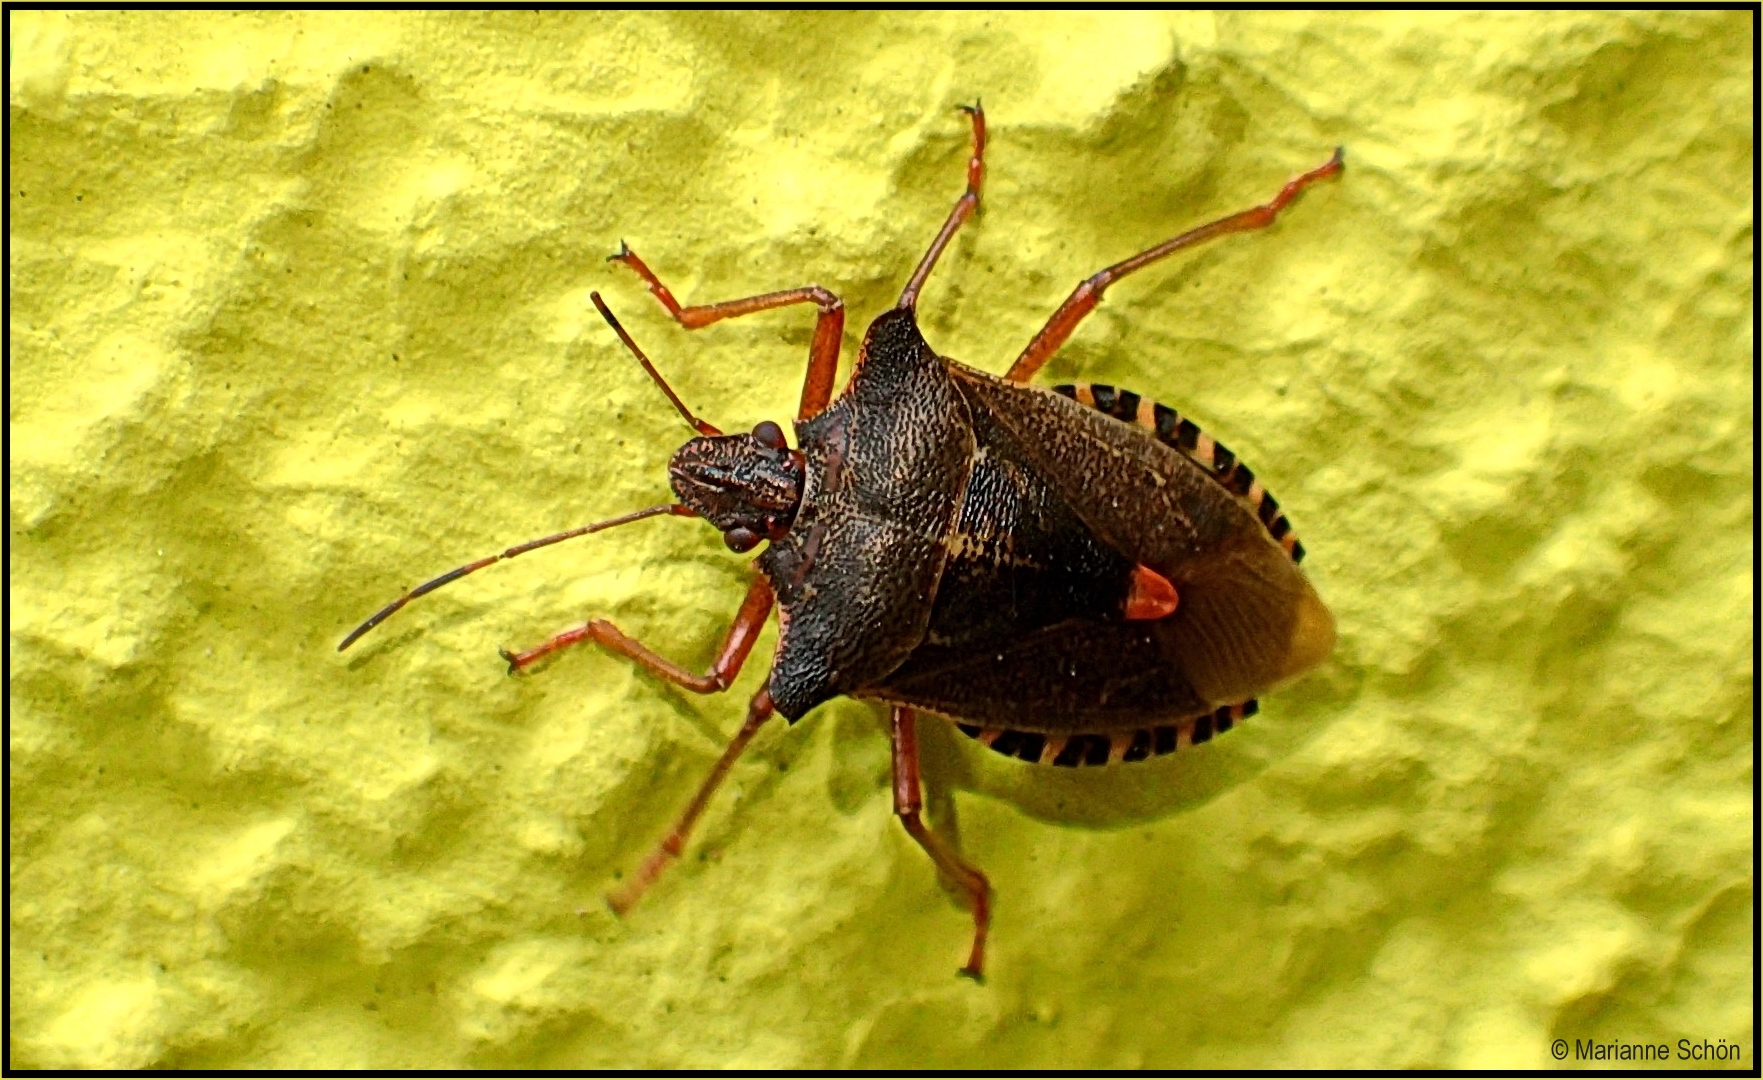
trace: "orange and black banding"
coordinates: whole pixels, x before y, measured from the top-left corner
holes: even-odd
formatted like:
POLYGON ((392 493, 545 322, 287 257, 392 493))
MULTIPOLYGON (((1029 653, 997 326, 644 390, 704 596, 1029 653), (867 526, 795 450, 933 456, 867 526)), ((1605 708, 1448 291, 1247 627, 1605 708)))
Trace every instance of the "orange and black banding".
POLYGON ((1146 429, 1160 442, 1177 449, 1202 466, 1220 484, 1249 503, 1272 538, 1297 562, 1301 562, 1305 553, 1272 495, 1263 488, 1250 469, 1231 451, 1171 408, 1142 398, 1134 392, 1100 384, 1082 383, 1053 386, 1051 390, 1121 421, 1146 429))
POLYGON ((1258 711, 1257 701, 1251 700, 1239 704, 1223 706, 1208 714, 1176 724, 1163 725, 1115 734, 1085 733, 1059 735, 956 724, 959 730, 995 751, 1026 762, 1068 767, 1103 765, 1119 762, 1134 762, 1172 753, 1182 747, 1205 743, 1258 711))

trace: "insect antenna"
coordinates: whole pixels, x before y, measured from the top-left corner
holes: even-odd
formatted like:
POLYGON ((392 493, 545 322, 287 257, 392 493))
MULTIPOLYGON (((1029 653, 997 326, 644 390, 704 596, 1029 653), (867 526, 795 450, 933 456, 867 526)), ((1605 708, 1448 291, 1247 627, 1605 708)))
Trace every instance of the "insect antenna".
POLYGON ((338 646, 338 652, 345 650, 362 636, 413 600, 458 579, 498 562, 569 539, 662 514, 690 517, 698 516, 686 506, 678 504, 664 504, 647 508, 517 545, 494 555, 463 565, 418 586, 378 611, 346 636, 338 646))
POLYGON ((590 298, 608 324, 612 327, 624 344, 638 360, 646 372, 690 425, 701 434, 707 436, 719 436, 723 434, 721 430, 694 415, 665 381, 658 371, 610 311, 597 292, 590 292, 590 298))

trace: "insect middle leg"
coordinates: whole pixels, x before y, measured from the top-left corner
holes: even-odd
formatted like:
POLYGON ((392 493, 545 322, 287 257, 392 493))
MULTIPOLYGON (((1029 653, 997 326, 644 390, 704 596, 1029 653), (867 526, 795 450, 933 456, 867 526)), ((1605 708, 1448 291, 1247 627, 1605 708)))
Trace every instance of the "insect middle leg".
POLYGON ((974 936, 968 961, 959 973, 978 980, 982 979, 985 946, 990 916, 990 886, 984 874, 965 860, 940 836, 922 821, 923 800, 920 780, 914 711, 902 706, 893 706, 891 712, 895 812, 910 835, 930 856, 941 874, 958 886, 967 897, 974 919, 974 936))
POLYGON ((831 399, 842 337, 845 309, 841 299, 818 284, 705 305, 682 306, 639 257, 621 242, 620 250, 608 258, 630 268, 642 278, 651 292, 675 320, 688 330, 700 328, 719 321, 800 303, 814 303, 818 312, 797 420, 804 420, 821 411, 831 399))
POLYGON ((972 121, 972 148, 968 164, 966 189, 954 205, 938 234, 914 271, 903 291, 896 307, 909 310, 915 308, 919 293, 938 259, 962 223, 978 209, 984 173, 983 155, 986 142, 986 125, 982 106, 978 102, 973 106, 958 106, 972 121))
POLYGON ((774 705, 767 687, 761 689, 751 700, 745 721, 664 839, 627 881, 607 894, 607 900, 614 912, 622 916, 634 905, 671 862, 678 858, 691 831, 712 796, 741 754, 766 721, 773 715, 774 705))
POLYGON ((1275 221, 1279 212, 1310 184, 1342 171, 1342 151, 1338 148, 1328 162, 1289 181, 1271 201, 1195 228, 1101 271, 1080 283, 1020 354, 1004 377, 1022 383, 1032 377, 1072 334, 1082 320, 1097 306, 1105 290, 1117 280, 1176 252, 1230 233, 1266 228, 1275 221))
POLYGON ((553 652, 584 641, 592 641, 629 659, 647 671, 695 693, 708 694, 724 691, 737 677, 769 615, 774 602, 774 593, 768 579, 761 575, 756 575, 711 667, 704 675, 697 675, 661 656, 625 634, 608 619, 595 619, 580 627, 562 633, 534 648, 517 654, 505 649, 500 653, 509 662, 509 674, 515 674, 553 652))

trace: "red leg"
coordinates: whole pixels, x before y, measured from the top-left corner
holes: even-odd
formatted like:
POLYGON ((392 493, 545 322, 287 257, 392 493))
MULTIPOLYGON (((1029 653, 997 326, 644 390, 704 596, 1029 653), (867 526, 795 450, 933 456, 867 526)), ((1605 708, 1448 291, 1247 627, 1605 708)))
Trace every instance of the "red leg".
POLYGON ((644 861, 628 880, 607 894, 607 902, 614 912, 622 916, 635 904, 666 867, 679 856, 690 833, 711 797, 741 754, 773 712, 774 707, 768 688, 762 688, 751 701, 745 723, 728 746, 661 844, 644 861))
POLYGON ((681 325, 688 329, 696 329, 721 320, 800 303, 814 303, 819 312, 811 345, 807 372, 798 414, 798 420, 804 420, 821 411, 831 399, 844 322, 844 306, 842 300, 824 288, 816 285, 706 305, 682 306, 639 257, 621 242, 620 250, 608 259, 628 266, 642 277, 649 290, 681 325))
POLYGON ((908 708, 894 705, 891 714, 895 812, 908 832, 930 856, 942 875, 957 885, 967 895, 974 919, 974 936, 968 961, 959 973, 977 980, 982 980, 985 943, 989 925, 990 905, 990 885, 982 872, 961 858, 946 841, 926 826, 921 819, 922 803, 914 712, 908 708))
POLYGON ((944 224, 909 280, 897 304, 897 309, 914 309, 921 289, 938 259, 962 223, 978 209, 983 176, 983 153, 986 142, 986 130, 983 109, 977 101, 973 107, 957 106, 971 117, 973 130, 973 146, 968 165, 966 191, 956 202, 944 224))
POLYGON ((509 674, 516 674, 544 657, 565 647, 589 640, 626 657, 649 672, 696 693, 706 694, 724 691, 738 675, 769 615, 774 602, 774 594, 768 579, 761 575, 756 575, 709 671, 701 677, 662 657, 622 632, 607 619, 595 619, 581 627, 560 634, 534 648, 518 654, 503 649, 500 654, 509 662, 509 674))
POLYGON ((1006 374, 1007 379, 1021 383, 1031 378, 1071 335, 1082 320, 1097 306, 1105 289, 1119 279, 1178 251, 1230 233, 1260 229, 1272 224, 1280 211, 1308 185, 1342 170, 1342 152, 1338 147, 1333 157, 1326 163, 1293 179, 1268 203, 1239 212, 1189 231, 1099 272, 1080 284, 1030 342, 1006 374))

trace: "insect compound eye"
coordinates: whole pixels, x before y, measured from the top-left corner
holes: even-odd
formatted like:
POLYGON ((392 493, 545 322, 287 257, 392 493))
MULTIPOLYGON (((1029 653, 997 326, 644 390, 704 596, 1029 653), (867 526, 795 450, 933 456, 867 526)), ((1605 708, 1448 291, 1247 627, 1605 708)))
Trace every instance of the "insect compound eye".
POLYGON ((767 420, 759 423, 755 426, 752 432, 753 437, 763 445, 772 449, 783 449, 786 445, 784 434, 777 423, 767 420))
POLYGON ((725 543, 732 552, 743 553, 754 547, 762 537, 743 526, 737 526, 724 532, 725 543))

